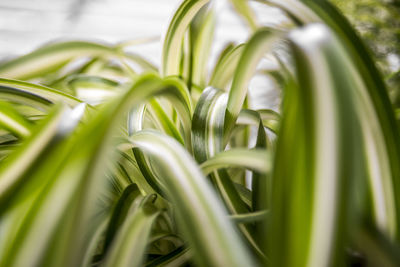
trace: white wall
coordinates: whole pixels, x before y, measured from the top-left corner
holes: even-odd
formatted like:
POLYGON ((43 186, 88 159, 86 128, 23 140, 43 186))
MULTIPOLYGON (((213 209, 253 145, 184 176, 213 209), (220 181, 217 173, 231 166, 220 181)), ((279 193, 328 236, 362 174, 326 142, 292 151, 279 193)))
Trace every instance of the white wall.
MULTIPOLYGON (((8 57, 18 54, 26 53, 46 42, 56 39, 76 39, 99 40, 110 42, 162 35, 165 30, 169 20, 181 0, 0 0, 0 58, 8 57)), ((224 0, 218 0, 218 14, 220 26, 216 33, 217 42, 221 47, 226 40, 244 41, 247 37, 247 31, 241 20, 233 13, 229 4, 224 0)), ((260 20, 269 23, 282 21, 282 16, 274 9, 261 9, 259 4, 256 9, 260 20)), ((155 61, 159 60, 160 43, 141 48, 155 61)))

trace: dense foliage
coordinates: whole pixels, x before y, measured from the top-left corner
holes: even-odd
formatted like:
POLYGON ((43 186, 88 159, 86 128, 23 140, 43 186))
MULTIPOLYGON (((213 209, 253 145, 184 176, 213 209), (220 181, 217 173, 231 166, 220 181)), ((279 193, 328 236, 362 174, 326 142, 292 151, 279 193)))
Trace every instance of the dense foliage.
POLYGON ((360 33, 369 46, 370 46, 386 74, 392 71, 398 71, 399 63, 397 63, 397 70, 395 66, 391 67, 388 61, 388 56, 400 58, 400 46, 398 45, 400 41, 400 2, 397 0, 385 0, 387 1, 374 0, 348 1, 338 0, 331 1, 336 4, 340 9, 345 14, 360 33))
POLYGON ((371 50, 379 68, 382 72, 386 81, 389 85, 391 99, 397 108, 400 108, 400 1, 396 0, 359 0, 355 1, 331 0, 349 19, 371 50))
POLYGON ((216 13, 211 0, 184 0, 173 16, 164 38, 160 67, 155 66, 140 55, 128 53, 123 44, 114 45, 77 41, 47 44, 31 53, 0 64, 0 266, 187 266, 397 266, 400 261, 400 136, 394 110, 385 84, 367 48, 341 13, 328 2, 320 0, 261 0, 257 2, 282 9, 290 22, 274 27, 258 26, 246 1, 232 1, 236 11, 246 21, 252 33, 245 44, 227 44, 210 71, 209 62, 216 13), (283 97, 280 110, 252 109, 248 90, 254 75, 264 75, 274 80, 283 97), (263 68, 259 63, 265 59, 274 67, 263 68))

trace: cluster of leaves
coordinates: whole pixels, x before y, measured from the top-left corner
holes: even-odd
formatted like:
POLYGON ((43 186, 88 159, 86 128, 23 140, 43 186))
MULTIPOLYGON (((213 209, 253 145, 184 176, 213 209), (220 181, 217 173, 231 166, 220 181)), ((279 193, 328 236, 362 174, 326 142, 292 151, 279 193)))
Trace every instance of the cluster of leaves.
POLYGON ((344 17, 329 2, 316 0, 267 0, 259 2, 281 8, 292 22, 278 29, 258 26, 245 1, 233 1, 234 6, 253 31, 247 43, 237 45, 229 44, 221 53, 212 71, 208 71, 208 61, 215 23, 215 10, 211 0, 184 0, 172 18, 164 40, 161 67, 157 68, 139 55, 126 52, 123 45, 114 46, 87 42, 70 42, 49 44, 31 53, 0 65, 0 156, 0 266, 181 266, 195 264, 199 266, 344 266, 356 263, 371 266, 395 266, 399 262, 400 184, 400 137, 396 120, 385 86, 367 50, 344 17), (281 112, 249 109, 247 97, 249 83, 258 70, 258 63, 267 56, 276 58, 277 68, 261 72, 275 78, 283 93, 281 112))

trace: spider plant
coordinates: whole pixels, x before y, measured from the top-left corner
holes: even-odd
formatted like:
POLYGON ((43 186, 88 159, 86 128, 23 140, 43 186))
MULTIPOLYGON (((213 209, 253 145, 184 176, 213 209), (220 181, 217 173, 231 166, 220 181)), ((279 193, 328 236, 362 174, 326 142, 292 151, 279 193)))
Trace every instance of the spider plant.
POLYGON ((249 39, 243 44, 227 44, 211 69, 209 62, 217 12, 211 0, 184 0, 173 15, 163 41, 160 68, 139 55, 126 52, 125 46, 77 41, 47 44, 33 52, 0 64, 0 266, 300 266, 397 266, 400 261, 400 138, 396 119, 386 86, 367 49, 345 18, 328 2, 320 0, 258 0, 259 4, 280 8, 287 16, 287 23, 266 27, 255 20, 247 1, 231 1, 237 12, 249 27, 249 39), (263 75, 275 81, 282 98, 279 110, 251 108, 250 83, 255 75, 263 75), (266 59, 275 62, 274 68, 263 69, 259 63, 266 59))

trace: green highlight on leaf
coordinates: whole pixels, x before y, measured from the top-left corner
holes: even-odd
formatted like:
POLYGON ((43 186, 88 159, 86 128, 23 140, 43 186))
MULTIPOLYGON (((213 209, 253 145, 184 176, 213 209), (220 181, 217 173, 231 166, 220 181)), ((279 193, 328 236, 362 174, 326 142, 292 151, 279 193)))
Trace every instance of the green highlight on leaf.
POLYGON ((50 43, 22 56, 0 63, 0 266, 14 267, 183 266, 277 266, 281 267, 374 266, 398 266, 400 252, 400 159, 399 104, 393 75, 388 82, 384 80, 368 48, 348 21, 328 0, 282 0, 230 1, 232 13, 249 26, 247 42, 239 43, 234 38, 225 44, 217 44, 221 14, 215 9, 224 3, 206 0, 183 0, 174 13, 164 35, 160 62, 153 64, 146 55, 127 52, 129 48, 139 44, 144 46, 158 38, 143 38, 110 44, 80 41, 50 43), (284 25, 265 25, 259 11, 272 8, 286 18, 284 25))

